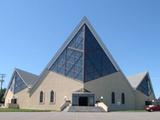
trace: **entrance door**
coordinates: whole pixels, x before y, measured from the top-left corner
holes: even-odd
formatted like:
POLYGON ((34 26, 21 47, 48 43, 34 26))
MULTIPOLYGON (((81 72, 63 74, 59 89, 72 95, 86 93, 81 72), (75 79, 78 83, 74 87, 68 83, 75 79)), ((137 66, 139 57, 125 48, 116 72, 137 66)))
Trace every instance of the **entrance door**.
POLYGON ((90 93, 73 93, 72 96, 72 106, 94 106, 95 105, 94 94, 90 93))
POLYGON ((17 104, 17 99, 13 98, 15 99, 11 99, 11 104, 17 104))
POLYGON ((88 97, 79 97, 79 106, 88 106, 88 97))

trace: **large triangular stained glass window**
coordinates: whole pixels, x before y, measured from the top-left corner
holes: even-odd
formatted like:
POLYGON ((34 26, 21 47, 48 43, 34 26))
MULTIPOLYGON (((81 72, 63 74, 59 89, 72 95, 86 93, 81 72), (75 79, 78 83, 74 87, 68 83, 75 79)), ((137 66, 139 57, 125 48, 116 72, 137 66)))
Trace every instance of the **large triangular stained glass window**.
POLYGON ((83 26, 71 41, 69 44, 64 50, 58 58, 54 63, 52 67, 51 66, 51 70, 55 71, 56 72, 72 78, 80 80, 83 80, 83 57, 84 59, 83 55, 84 51, 83 45, 84 47, 84 38, 85 26, 83 26))
POLYGON ((106 54, 101 47, 92 33, 89 29, 85 23, 82 27, 68 45, 59 56, 53 64, 50 69, 51 70, 64 75, 68 77, 83 81, 84 82, 85 82, 96 79, 100 77, 114 73, 116 70, 114 66, 106 54))
POLYGON ((84 69, 85 73, 84 80, 86 82, 91 80, 96 79, 103 76, 111 74, 117 71, 112 63, 102 48, 99 44, 94 36, 87 26, 86 25, 85 32, 85 60, 84 64, 85 62, 84 69))

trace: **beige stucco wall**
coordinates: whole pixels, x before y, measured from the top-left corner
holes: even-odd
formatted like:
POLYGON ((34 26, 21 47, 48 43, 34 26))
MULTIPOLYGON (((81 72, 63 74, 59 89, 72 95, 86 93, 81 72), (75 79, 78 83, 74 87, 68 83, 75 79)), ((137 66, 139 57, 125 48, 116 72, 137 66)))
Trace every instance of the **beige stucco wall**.
POLYGON ((66 97, 70 100, 72 100, 72 94, 73 92, 78 90, 82 88, 83 86, 83 84, 79 81, 74 80, 64 76, 51 71, 50 70, 42 82, 39 86, 33 93, 30 97, 30 99, 29 104, 30 104, 29 108, 36 109, 41 109, 56 110, 60 110, 60 107, 63 103, 64 105, 64 96, 68 96, 66 97), (53 104, 50 103, 50 92, 52 89, 55 93, 55 103, 53 104), (44 102, 45 103, 41 104, 39 102, 39 97, 40 91, 43 91, 45 95, 44 102))
POLYGON ((22 90, 19 92, 15 94, 12 94, 14 93, 10 91, 10 88, 8 91, 5 98, 5 107, 8 107, 8 104, 11 103, 11 99, 16 98, 17 100, 17 104, 18 104, 20 108, 27 108, 29 104, 30 99, 29 96, 28 92, 28 88, 27 88, 23 90, 22 90))
POLYGON ((85 83, 84 87, 88 90, 96 94, 96 100, 99 100, 102 95, 104 99, 103 100, 105 104, 109 107, 109 110, 116 110, 131 109, 135 109, 135 98, 134 93, 132 88, 126 79, 121 72, 117 72, 117 73, 112 74, 89 82, 85 83), (124 93, 125 93, 125 105, 118 105, 118 102, 122 103, 121 102, 121 94, 124 93), (111 93, 114 92, 115 92, 116 102, 116 104, 112 104, 111 101, 111 93))
MULTIPOLYGON (((133 90, 129 83, 121 72, 119 72, 94 80, 87 82, 84 84, 79 81, 77 81, 59 74, 49 71, 46 76, 42 82, 35 91, 31 94, 28 92, 28 88, 25 89, 21 91, 14 95, 15 98, 17 98, 17 103, 19 104, 20 108, 31 109, 39 109, 56 110, 60 110, 60 108, 64 102, 64 96, 67 96, 68 99, 72 101, 72 93, 84 87, 86 89, 96 94, 95 95, 96 100, 99 100, 101 96, 103 96, 103 100, 105 104, 109 107, 109 110, 113 110, 134 109, 143 109, 145 105, 145 101, 154 99, 154 95, 152 93, 152 95, 148 97, 146 96, 142 93, 136 90, 133 90), (39 97, 40 91, 43 91, 45 96, 44 99, 44 103, 42 104, 39 103, 39 97), (50 101, 50 92, 52 89, 55 93, 55 102, 51 104, 50 101), (112 104, 111 101, 111 93, 115 91, 116 100, 116 104, 112 104), (121 103, 121 94, 125 92, 125 103, 124 105, 120 104, 117 102, 121 103)), ((5 100, 5 105, 7 105, 7 103, 11 103, 11 99, 13 98, 13 94, 9 89, 8 91, 5 100)))
POLYGON ((18 104, 20 108, 28 108, 29 107, 29 103, 30 99, 29 97, 28 88, 25 89, 15 94, 14 96, 17 100, 17 104, 18 104))
POLYGON ((13 98, 13 93, 9 88, 5 98, 5 107, 8 107, 8 104, 11 103, 11 99, 13 98))
POLYGON ((155 99, 153 92, 150 96, 147 96, 141 92, 137 90, 135 90, 135 96, 136 100, 135 98, 136 102, 136 109, 144 109, 145 105, 145 101, 151 101, 155 99))

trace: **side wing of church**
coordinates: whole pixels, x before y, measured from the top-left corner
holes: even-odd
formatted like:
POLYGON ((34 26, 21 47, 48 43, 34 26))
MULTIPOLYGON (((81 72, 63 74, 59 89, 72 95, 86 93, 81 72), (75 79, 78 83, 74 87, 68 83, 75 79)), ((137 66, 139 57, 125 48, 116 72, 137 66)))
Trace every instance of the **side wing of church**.
POLYGON ((155 99, 154 92, 152 87, 150 78, 148 73, 141 75, 129 77, 127 78, 123 73, 114 59, 100 38, 97 34, 92 26, 85 16, 74 30, 69 37, 51 60, 46 67, 39 76, 17 69, 14 72, 5 95, 5 107, 11 107, 17 105, 19 108, 28 109, 56 110, 61 111, 67 108, 72 111, 73 107, 79 107, 83 106, 88 107, 101 107, 104 111, 106 107, 109 111, 116 110, 143 109, 146 104, 155 99))

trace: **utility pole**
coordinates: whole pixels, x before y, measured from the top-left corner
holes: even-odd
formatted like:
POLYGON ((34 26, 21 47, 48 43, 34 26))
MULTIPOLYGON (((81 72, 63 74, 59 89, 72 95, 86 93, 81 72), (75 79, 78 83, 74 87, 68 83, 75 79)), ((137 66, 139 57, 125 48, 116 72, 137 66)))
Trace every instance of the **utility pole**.
POLYGON ((2 92, 3 81, 4 83, 5 74, 0 74, 0 89, 2 92))

